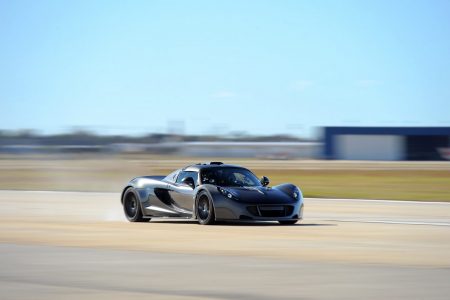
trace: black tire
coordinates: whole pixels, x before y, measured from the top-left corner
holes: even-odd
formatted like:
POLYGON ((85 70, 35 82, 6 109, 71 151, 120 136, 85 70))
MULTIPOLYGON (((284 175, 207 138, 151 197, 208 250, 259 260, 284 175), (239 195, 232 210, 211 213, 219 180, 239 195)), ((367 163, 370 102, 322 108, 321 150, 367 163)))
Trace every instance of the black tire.
POLYGON ((198 195, 196 203, 196 213, 197 219, 199 224, 204 225, 211 225, 215 223, 215 216, 214 207, 212 201, 208 195, 204 192, 198 195))
POLYGON ((297 223, 299 221, 297 220, 279 220, 281 221, 277 221, 282 225, 292 225, 297 223))
POLYGON ((132 188, 130 188, 125 191, 123 198, 123 207, 126 218, 131 222, 146 222, 150 220, 148 219, 144 219, 142 213, 141 208, 136 191, 132 188))

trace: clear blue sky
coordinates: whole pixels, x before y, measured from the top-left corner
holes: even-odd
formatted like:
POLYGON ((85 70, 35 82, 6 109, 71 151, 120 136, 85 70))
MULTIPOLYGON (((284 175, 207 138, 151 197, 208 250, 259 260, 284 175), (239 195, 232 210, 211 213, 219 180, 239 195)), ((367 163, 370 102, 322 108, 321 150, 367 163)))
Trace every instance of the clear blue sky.
POLYGON ((0 0, 0 129, 34 128, 43 133, 65 132, 74 127, 83 127, 106 134, 121 133, 135 134, 183 129, 185 133, 204 134, 243 131, 254 134, 285 133, 302 136, 312 135, 314 126, 332 125, 429 126, 450 126, 450 1, 149 1, 41 1, 0 0))

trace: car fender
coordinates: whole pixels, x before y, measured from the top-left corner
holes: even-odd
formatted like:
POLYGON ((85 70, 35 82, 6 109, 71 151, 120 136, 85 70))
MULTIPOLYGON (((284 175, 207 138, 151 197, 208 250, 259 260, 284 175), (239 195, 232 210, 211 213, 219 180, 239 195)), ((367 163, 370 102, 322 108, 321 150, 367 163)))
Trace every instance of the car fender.
MULTIPOLYGON (((197 218, 197 210, 196 208, 198 200, 198 197, 200 193, 205 192, 208 196, 211 199, 214 210, 215 211, 216 211, 216 207, 214 194, 214 190, 217 190, 217 187, 213 185, 207 184, 206 185, 202 185, 199 187, 195 197, 193 212, 193 217, 196 218, 197 218)), ((217 220, 217 216, 216 214, 216 218, 217 220)))
POLYGON ((302 200, 303 196, 301 189, 297 186, 293 184, 289 183, 284 183, 286 184, 282 184, 275 186, 271 187, 274 189, 277 189, 283 192, 288 195, 290 195, 295 191, 293 190, 298 189, 300 193, 300 197, 302 200))

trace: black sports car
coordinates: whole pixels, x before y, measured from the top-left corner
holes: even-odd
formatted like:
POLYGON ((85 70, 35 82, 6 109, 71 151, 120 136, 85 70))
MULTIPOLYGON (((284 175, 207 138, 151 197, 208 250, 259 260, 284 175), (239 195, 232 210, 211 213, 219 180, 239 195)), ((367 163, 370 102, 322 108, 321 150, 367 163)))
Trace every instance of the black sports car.
POLYGON ((302 219, 304 203, 301 190, 293 184, 283 184, 268 188, 269 181, 267 177, 262 177, 260 181, 250 170, 239 166, 224 164, 220 162, 209 162, 196 164, 177 170, 166 176, 143 176, 132 179, 123 190, 121 200, 127 219, 132 222, 138 222, 147 221, 153 217, 183 218, 196 219, 201 224, 212 224, 216 221, 222 220, 245 221, 257 220, 264 221, 277 221, 281 224, 293 224, 302 219))

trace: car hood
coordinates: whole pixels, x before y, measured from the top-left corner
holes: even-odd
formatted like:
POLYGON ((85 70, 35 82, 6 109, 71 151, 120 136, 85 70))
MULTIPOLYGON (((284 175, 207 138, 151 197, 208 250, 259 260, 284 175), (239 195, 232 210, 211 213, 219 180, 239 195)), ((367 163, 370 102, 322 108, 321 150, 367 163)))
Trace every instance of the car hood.
POLYGON ((280 190, 275 187, 274 188, 266 187, 222 187, 228 191, 241 201, 249 203, 257 203, 261 204, 266 203, 271 204, 292 203, 296 201, 293 197, 280 190))

